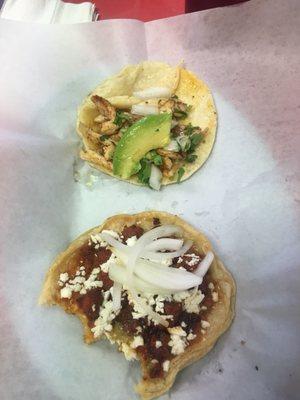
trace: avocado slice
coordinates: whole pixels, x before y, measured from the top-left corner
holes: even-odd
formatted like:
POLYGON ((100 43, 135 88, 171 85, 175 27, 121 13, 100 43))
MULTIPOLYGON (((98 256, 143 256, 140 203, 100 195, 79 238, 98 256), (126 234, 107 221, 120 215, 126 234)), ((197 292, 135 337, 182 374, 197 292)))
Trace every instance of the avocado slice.
POLYGON ((157 148, 161 148, 167 145, 170 141, 171 117, 171 113, 163 113, 156 115, 150 115, 143 118, 132 125, 123 135, 117 145, 114 153, 113 162, 113 173, 121 178, 126 179, 138 172, 139 162, 149 151, 157 148))

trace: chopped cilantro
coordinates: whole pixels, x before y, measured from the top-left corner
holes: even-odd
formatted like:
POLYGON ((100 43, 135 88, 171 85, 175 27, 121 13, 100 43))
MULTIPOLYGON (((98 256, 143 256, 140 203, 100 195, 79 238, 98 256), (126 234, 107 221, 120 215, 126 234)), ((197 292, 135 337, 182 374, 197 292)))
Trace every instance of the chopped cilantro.
POLYGON ((185 134, 189 136, 192 135, 194 129, 195 129, 191 124, 190 122, 188 125, 187 124, 184 130, 185 134))
POLYGON ((114 124, 115 124, 121 127, 123 123, 127 121, 127 122, 131 123, 132 121, 131 116, 127 113, 120 110, 117 110, 116 115, 114 122, 114 124))
POLYGON ((197 159, 197 155, 193 154, 188 154, 186 158, 186 161, 190 163, 192 163, 197 159))
POLYGON ((109 135, 103 134, 105 135, 101 135, 100 137, 100 141, 104 141, 109 138, 109 135))
POLYGON ((196 148, 199 144, 200 143, 202 142, 204 138, 203 134, 199 133, 195 134, 194 133, 191 137, 191 145, 188 151, 190 153, 192 153, 196 148))
POLYGON ((146 156, 147 159, 151 161, 157 166, 162 165, 162 163, 163 161, 161 156, 154 150, 151 150, 146 156))
POLYGON ((141 166, 140 170, 138 172, 138 178, 140 182, 144 184, 148 184, 151 172, 151 162, 145 158, 143 158, 140 162, 140 166, 141 166))
POLYGON ((182 167, 180 167, 177 173, 177 182, 178 184, 181 180, 181 179, 185 172, 185 169, 182 167))

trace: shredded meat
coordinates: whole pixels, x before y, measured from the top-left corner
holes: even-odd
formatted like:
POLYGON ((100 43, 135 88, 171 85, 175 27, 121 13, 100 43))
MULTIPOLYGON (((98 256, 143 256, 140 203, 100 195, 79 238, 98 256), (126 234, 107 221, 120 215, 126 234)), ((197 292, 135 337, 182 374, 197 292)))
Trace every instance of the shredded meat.
POLYGON ((104 98, 97 95, 95 95, 91 97, 91 99, 96 106, 98 110, 100 115, 104 117, 106 121, 112 121, 115 119, 116 115, 116 111, 115 107, 112 106, 110 102, 105 99, 104 98))
POLYGON ((111 142, 109 140, 108 144, 103 146, 103 153, 104 157, 106 160, 110 160, 112 159, 115 148, 115 145, 111 142))
POLYGON ((118 126, 113 123, 113 121, 106 121, 102 123, 100 129, 101 129, 101 133, 104 134, 108 135, 112 135, 118 130, 118 126))
POLYGON ((187 113, 188 111, 189 106, 176 98, 176 96, 173 96, 173 97, 167 100, 160 100, 158 104, 160 111, 163 111, 172 112, 174 117, 176 118, 177 117, 176 112, 183 113, 187 113))
POLYGON ((167 150, 163 149, 157 149, 157 153, 163 157, 166 157, 172 160, 180 160, 182 159, 182 155, 180 153, 167 150))
POLYGON ((167 170, 167 171, 171 170, 173 165, 172 160, 168 157, 163 157, 163 170, 167 170))
POLYGON ((177 162, 176 164, 174 164, 171 168, 171 169, 167 170, 169 169, 163 169, 162 173, 164 174, 162 175, 168 178, 172 178, 175 175, 178 170, 180 166, 177 162))
POLYGON ((171 129, 171 134, 172 132, 173 137, 177 137, 183 134, 186 127, 186 126, 182 124, 178 124, 171 129))

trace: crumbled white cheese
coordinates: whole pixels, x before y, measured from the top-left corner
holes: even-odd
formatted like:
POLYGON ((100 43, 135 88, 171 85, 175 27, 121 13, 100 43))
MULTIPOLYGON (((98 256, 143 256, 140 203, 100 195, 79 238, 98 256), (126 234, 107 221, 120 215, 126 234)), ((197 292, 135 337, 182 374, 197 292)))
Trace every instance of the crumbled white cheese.
POLYGON ((60 292, 61 298, 66 298, 70 299, 72 295, 72 291, 70 287, 64 287, 60 292))
POLYGON ((155 311, 162 314, 164 313, 164 304, 165 298, 162 296, 160 295, 159 294, 155 300, 155 311))
POLYGON ((187 324, 183 321, 182 323, 181 321, 181 326, 183 327, 187 327, 187 324))
POLYGON ((131 237, 126 240, 126 244, 130 247, 134 246, 137 240, 137 237, 135 236, 133 236, 131 237))
POLYGON ((111 265, 117 262, 117 257, 112 253, 108 261, 100 265, 100 267, 103 272, 108 273, 109 269, 111 265))
MULTIPOLYGON (((97 249, 100 247, 106 247, 108 244, 101 238, 101 234, 97 233, 99 234, 90 235, 91 242, 96 246, 93 246, 97 249)), ((115 232, 110 230, 104 230, 100 233, 106 233, 118 240, 120 240, 119 234, 115 232)))
POLYGON ((94 304, 93 303, 92 307, 91 307, 93 312, 95 312, 96 308, 96 305, 94 304))
POLYGON ((186 254, 185 256, 189 258, 191 259, 185 263, 190 266, 194 266, 200 262, 200 257, 197 255, 193 253, 191 254, 186 254))
POLYGON ((100 233, 104 233, 108 234, 114 238, 118 240, 120 239, 120 237, 118 233, 114 231, 110 230, 104 230, 100 233))
POLYGON ((200 304, 204 298, 205 297, 200 290, 198 290, 193 292, 192 292, 190 296, 184 299, 184 304, 183 302, 184 310, 187 311, 189 313, 199 313, 200 309, 200 304))
POLYGON ((189 333, 187 337, 187 340, 191 341, 195 339, 197 336, 196 334, 190 333, 189 333))
POLYGON ((144 345, 144 341, 142 336, 135 336, 130 346, 134 349, 140 346, 143 346, 144 345))
POLYGON ((91 233, 90 237, 91 241, 95 244, 101 243, 102 240, 99 234, 92 235, 91 233))
POLYGON ((208 287, 211 291, 212 290, 214 289, 214 285, 211 281, 208 285, 208 287))
POLYGON ((202 320, 201 321, 201 326, 204 330, 205 329, 210 327, 210 323, 208 321, 202 320))
POLYGON ((131 304, 133 304, 133 308, 134 310, 132 313, 133 320, 134 319, 138 319, 143 318, 147 316, 147 311, 145 311, 145 309, 147 306, 147 301, 145 298, 141 297, 139 297, 139 299, 142 305, 142 308, 140 305, 133 301, 133 300, 129 293, 128 295, 128 299, 131 304))
POLYGON ((160 362, 156 359, 152 359, 151 362, 152 364, 156 364, 160 362))
POLYGON ((212 292, 212 298, 214 302, 218 302, 218 293, 216 292, 212 292))
POLYGON ((67 272, 63 273, 61 273, 59 279, 60 281, 64 283, 67 282, 68 278, 69 280, 69 276, 67 272))
POLYGON ((160 341, 156 341, 155 343, 155 347, 158 348, 160 348, 162 346, 162 342, 160 341))
POLYGON ((207 332, 203 329, 201 329, 201 333, 204 334, 207 332))
POLYGON ((103 286, 103 282, 99 280, 97 280, 97 276, 100 272, 100 268, 94 268, 91 273, 87 280, 83 277, 82 276, 83 281, 83 283, 82 281, 83 286, 80 291, 80 294, 86 294, 88 290, 92 289, 93 288, 101 287, 103 286))
POLYGON ((181 326, 176 326, 174 327, 168 328, 168 332, 172 335, 185 336, 187 335, 185 331, 183 330, 181 326))
POLYGON ((168 344, 171 348, 171 353, 175 355, 178 355, 184 352, 187 343, 184 337, 175 334, 171 334, 171 339, 168 343, 168 344))
POLYGON ((160 313, 163 314, 165 319, 173 319, 173 315, 164 315, 164 305, 164 301, 172 299, 172 297, 170 296, 160 296, 162 295, 155 296, 151 294, 146 294, 144 293, 139 296, 139 300, 142 305, 142 307, 141 308, 140 304, 136 304, 129 292, 128 297, 129 303, 133 305, 133 311, 132 313, 133 319, 137 319, 144 318, 148 316, 149 319, 149 317, 146 310, 147 306, 151 306, 155 311, 160 313))
MULTIPOLYGON (((102 281, 97 281, 97 275, 100 271, 99 267, 95 269, 93 269, 88 279, 81 275, 76 275, 73 279, 69 279, 65 284, 65 287, 62 288, 60 292, 61 296, 61 298, 71 298, 73 292, 80 292, 80 294, 84 294, 89 290, 92 288, 98 287, 102 287, 103 284, 102 281)), ((84 269, 80 269, 81 274, 85 273, 84 269)), ((65 276, 62 278, 64 279, 67 277, 65 276)))
POLYGON ((201 310, 205 311, 206 309, 207 311, 207 307, 205 306, 201 306, 201 310))
POLYGON ((74 279, 70 279, 68 283, 70 285, 83 284, 85 282, 85 278, 81 276, 75 276, 75 278, 74 279))
POLYGON ((163 369, 164 372, 168 372, 170 366, 170 362, 169 360, 165 360, 162 365, 163 369))
POLYGON ((179 302, 181 302, 186 299, 186 298, 190 296, 190 293, 187 289, 186 291, 182 291, 174 294, 173 297, 174 301, 179 302))
MULTIPOLYGON (((113 303, 110 299, 109 301, 104 301, 101 307, 100 311, 99 316, 96 321, 95 320, 94 326, 91 330, 96 338, 101 336, 105 331, 110 331, 112 330, 112 326, 111 324, 112 320, 116 317, 116 312, 113 311, 113 303)), ((106 291, 109 292, 110 294, 110 291, 106 291)))

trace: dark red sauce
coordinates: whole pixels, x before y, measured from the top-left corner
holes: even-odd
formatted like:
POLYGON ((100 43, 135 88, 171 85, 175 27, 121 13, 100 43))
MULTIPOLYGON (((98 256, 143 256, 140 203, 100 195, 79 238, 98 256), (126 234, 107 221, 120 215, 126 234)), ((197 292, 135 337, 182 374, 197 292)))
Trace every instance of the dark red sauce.
POLYGON ((125 243, 127 239, 132 237, 135 236, 138 238, 142 236, 144 232, 143 228, 140 227, 136 225, 133 225, 124 227, 122 232, 123 242, 125 243))

